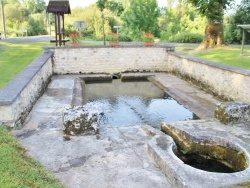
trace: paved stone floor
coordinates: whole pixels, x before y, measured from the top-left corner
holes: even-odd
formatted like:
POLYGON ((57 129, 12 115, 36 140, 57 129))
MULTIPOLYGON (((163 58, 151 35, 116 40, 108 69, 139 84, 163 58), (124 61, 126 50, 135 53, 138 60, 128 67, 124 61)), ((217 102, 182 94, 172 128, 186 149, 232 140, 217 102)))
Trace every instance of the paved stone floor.
MULTIPOLYGON (((106 127, 100 127, 100 135, 94 135, 74 137, 67 141, 63 139, 62 124, 62 114, 64 107, 69 107, 72 101, 75 76, 67 75, 63 76, 54 76, 43 96, 37 101, 27 119, 23 129, 12 131, 22 145, 27 148, 28 154, 42 163, 49 171, 54 173, 58 179, 68 187, 76 188, 81 187, 101 188, 124 187, 139 188, 159 187, 169 188, 174 186, 169 183, 171 182, 159 169, 149 157, 147 153, 147 142, 155 135, 161 135, 163 133, 146 125, 135 125, 119 127, 114 126, 106 127)), ((203 119, 211 119, 217 103, 220 101, 174 76, 166 74, 156 74, 152 81, 159 85, 174 98, 185 106, 190 109, 203 119)), ((244 139, 249 142, 249 137, 247 134, 244 139)))

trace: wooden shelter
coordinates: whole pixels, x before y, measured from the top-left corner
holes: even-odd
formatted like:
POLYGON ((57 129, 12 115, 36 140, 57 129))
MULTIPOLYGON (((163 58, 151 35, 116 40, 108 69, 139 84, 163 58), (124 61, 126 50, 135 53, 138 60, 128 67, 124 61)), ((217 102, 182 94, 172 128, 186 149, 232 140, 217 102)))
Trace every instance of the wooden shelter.
POLYGON ((242 39, 241 50, 241 54, 243 54, 244 47, 245 43, 245 40, 246 32, 249 32, 250 34, 250 24, 246 25, 238 25, 238 27, 239 27, 243 30, 242 39))
POLYGON ((65 42, 69 41, 67 40, 65 40, 64 31, 64 14, 71 14, 70 5, 68 0, 50 0, 46 11, 47 13, 51 13, 55 15, 55 40, 51 41, 56 43, 56 46, 61 46, 63 43, 65 46, 65 42))

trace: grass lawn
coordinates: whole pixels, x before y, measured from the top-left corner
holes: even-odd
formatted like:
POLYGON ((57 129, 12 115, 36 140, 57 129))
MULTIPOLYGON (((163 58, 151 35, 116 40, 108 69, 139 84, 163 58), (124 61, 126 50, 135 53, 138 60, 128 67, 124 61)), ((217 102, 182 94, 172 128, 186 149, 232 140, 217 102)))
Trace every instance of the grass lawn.
MULTIPOLYGON (((47 46, 51 46, 55 45, 48 42, 20 42, 16 43, 6 42, 1 42, 0 45, 0 89, 3 87, 19 73, 28 65, 38 56, 43 53, 43 47, 47 46)), ((101 45, 104 43, 100 41, 95 42, 91 41, 83 41, 83 46, 92 46, 101 45)))
POLYGON ((194 49, 198 47, 198 44, 194 44, 188 45, 189 44, 181 45, 181 44, 176 47, 176 51, 181 53, 188 54, 192 55, 199 58, 213 61, 241 68, 246 69, 250 69, 250 46, 245 47, 244 54, 245 55, 240 55, 240 45, 229 46, 225 47, 210 49, 206 51, 200 52, 194 52, 194 49))
POLYGON ((9 132, 9 131, 4 128, 0 126, 0 187, 3 188, 32 187, 43 188, 61 188, 65 187, 55 179, 53 175, 47 173, 45 169, 37 162, 29 157, 25 156, 25 150, 13 137, 9 132))
POLYGON ((43 53, 43 49, 42 47, 47 45, 48 46, 49 44, 44 42, 42 43, 15 43, 1 42, 0 45, 0 79, 0 89, 4 86, 11 80, 28 65, 39 55, 43 53))

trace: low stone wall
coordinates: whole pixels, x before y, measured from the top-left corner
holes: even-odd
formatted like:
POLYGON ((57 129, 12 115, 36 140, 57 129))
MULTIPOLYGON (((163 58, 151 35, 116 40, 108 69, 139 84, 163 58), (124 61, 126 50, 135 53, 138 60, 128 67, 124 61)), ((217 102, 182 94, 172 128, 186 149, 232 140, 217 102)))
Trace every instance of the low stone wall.
POLYGON ((174 52, 167 53, 168 60, 166 65, 167 71, 178 75, 184 78, 193 82, 201 87, 205 90, 209 92, 219 96, 224 99, 231 100, 236 100, 244 102, 250 103, 250 71, 229 66, 213 62, 191 57, 186 55, 182 55, 174 52))
POLYGON ((166 55, 166 51, 172 50, 173 52, 174 48, 172 47, 163 46, 145 47, 138 47, 134 46, 126 47, 121 47, 123 46, 113 48, 109 47, 73 47, 51 48, 46 48, 46 51, 51 51, 54 53, 53 64, 53 72, 56 74, 68 74, 91 73, 108 73, 110 74, 124 72, 129 72, 138 71, 143 72, 166 71, 167 62, 166 55))
POLYGON ((38 57, 17 76, 3 88, 0 91, 0 125, 3 125, 12 127, 16 127, 23 123, 23 122, 32 108, 34 103, 36 102, 49 82, 50 78, 52 74, 52 63, 51 59, 52 53, 48 52, 50 53, 45 53, 38 57))
POLYGON ((179 54, 174 52, 174 47, 168 46, 141 47, 131 46, 127 47, 122 46, 114 48, 106 47, 49 47, 45 48, 45 53, 40 56, 35 60, 15 78, 2 89, 0 91, 0 125, 5 125, 13 127, 22 124, 31 109, 33 105, 42 93, 53 74, 106 73, 113 74, 123 72, 152 72, 157 71, 164 72, 164 71, 176 74, 186 79, 194 82, 204 89, 225 99, 234 100, 250 103, 250 89, 249 85, 250 81, 250 71, 232 67, 179 54))

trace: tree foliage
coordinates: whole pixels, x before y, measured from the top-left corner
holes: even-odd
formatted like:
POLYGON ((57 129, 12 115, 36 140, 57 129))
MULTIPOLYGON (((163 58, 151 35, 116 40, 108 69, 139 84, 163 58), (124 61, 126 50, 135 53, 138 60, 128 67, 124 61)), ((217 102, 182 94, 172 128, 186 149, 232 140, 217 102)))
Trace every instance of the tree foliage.
MULTIPOLYGON (((72 31, 76 30, 73 25, 74 21, 83 20, 87 22, 87 28, 83 30, 85 37, 95 39, 101 39, 103 35, 103 23, 105 36, 117 30, 112 27, 118 25, 123 27, 119 30, 120 35, 128 39, 132 38, 137 41, 141 40, 142 33, 147 32, 151 32, 162 41, 199 41, 202 33, 205 37, 203 42, 206 41, 206 47, 211 47, 217 44, 223 44, 223 23, 226 32, 224 32, 226 41, 230 43, 241 43, 242 31, 236 26, 240 24, 249 24, 250 16, 250 0, 243 0, 235 12, 225 16, 223 21, 224 10, 231 5, 233 1, 227 0, 167 0, 167 7, 159 9, 156 0, 98 0, 97 3, 91 5, 85 8, 75 8, 71 9, 72 15, 65 15, 65 26, 67 34, 72 31), (104 18, 102 21, 102 13, 104 18), (190 4, 194 5, 192 8, 190 4)), ((47 18, 44 13, 46 8, 44 0, 3 0, 5 7, 6 21, 8 36, 15 36, 20 35, 20 31, 27 29, 29 35, 45 34, 46 23, 51 23, 52 33, 54 29, 53 20, 53 15, 50 16, 50 21, 46 20, 47 18)), ((0 16, 0 28, 2 28, 1 15, 0 16)), ((248 33, 246 39, 250 38, 248 33)))
POLYGON ((187 0, 187 2, 189 2, 195 6, 197 11, 202 15, 207 17, 208 20, 215 20, 220 21, 223 19, 224 11, 229 6, 233 3, 232 2, 231 0, 187 0))
POLYGON ((41 13, 45 10, 46 4, 45 6, 45 1, 43 0, 26 0, 25 2, 27 9, 31 11, 31 13, 41 13))
POLYGON ((173 2, 169 2, 170 6, 170 7, 165 8, 162 14, 159 18, 159 26, 161 39, 165 41, 172 41, 173 39, 177 35, 181 35, 183 33, 203 34, 204 32, 205 25, 206 21, 206 18, 199 15, 194 9, 194 8, 187 4, 183 4, 181 3, 172 8, 172 6, 173 2))
MULTIPOLYGON (((27 30, 30 28, 34 27, 33 25, 29 25, 29 23, 32 24, 34 23, 29 21, 29 20, 32 16, 35 22, 39 23, 39 28, 37 24, 36 25, 36 30, 40 29, 40 31, 38 32, 29 32, 28 30, 28 33, 32 33, 36 34, 38 33, 42 33, 44 34, 45 27, 44 23, 45 21, 44 19, 46 18, 43 14, 46 8, 44 0, 4 0, 5 19, 7 28, 7 32, 8 36, 15 36, 22 35, 23 30, 27 30), (33 14, 35 14, 38 13, 42 15, 41 18, 33 17, 33 14)), ((1 24, 0 27, 2 26, 1 24)))
POLYGON ((127 32, 132 38, 139 38, 142 32, 149 32, 154 33, 157 27, 157 20, 160 14, 160 11, 157 4, 156 0, 131 0, 130 5, 125 11, 123 14, 121 18, 123 21, 123 30, 127 32))
MULTIPOLYGON (((237 25, 248 24, 250 24, 250 1, 248 0, 242 0, 241 3, 237 8, 235 14, 227 15, 224 21, 225 23, 225 38, 228 43, 233 43, 240 44, 242 39, 242 32, 237 25)), ((250 34, 248 33, 246 33, 246 42, 249 43, 250 43, 250 34)))

